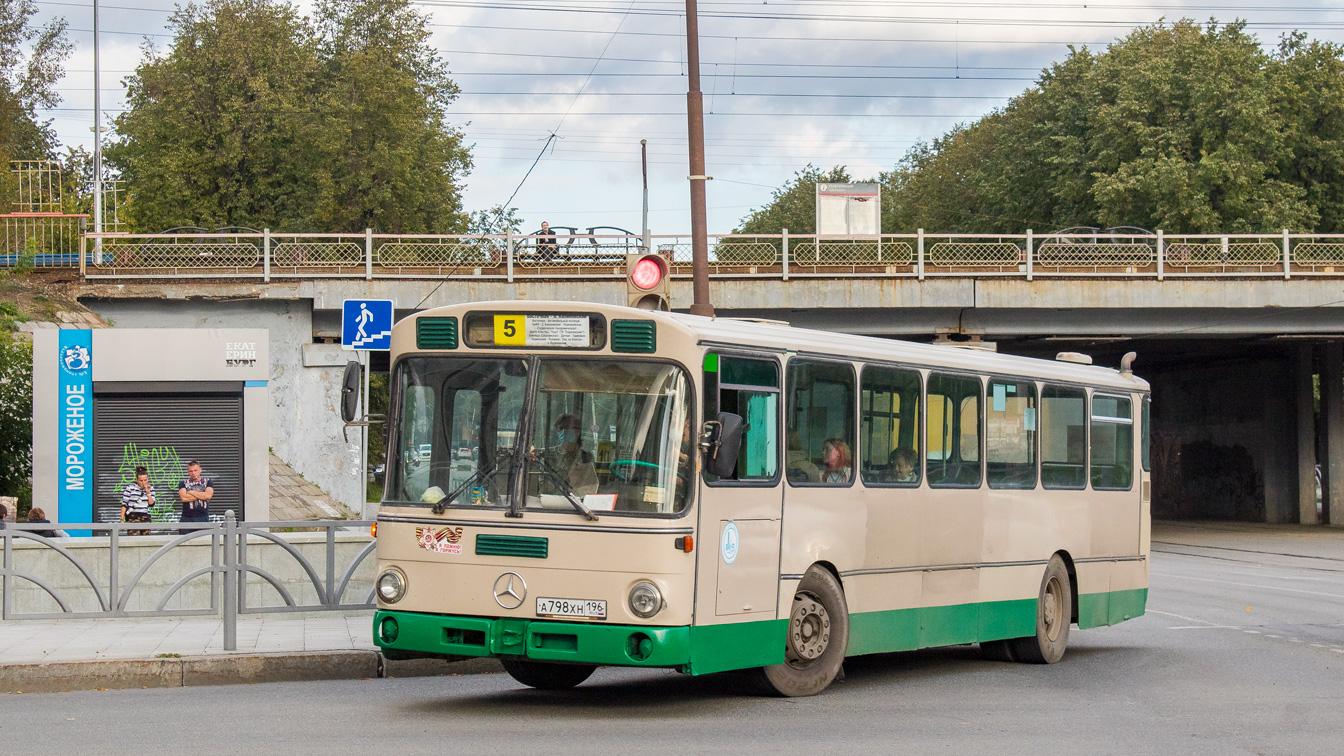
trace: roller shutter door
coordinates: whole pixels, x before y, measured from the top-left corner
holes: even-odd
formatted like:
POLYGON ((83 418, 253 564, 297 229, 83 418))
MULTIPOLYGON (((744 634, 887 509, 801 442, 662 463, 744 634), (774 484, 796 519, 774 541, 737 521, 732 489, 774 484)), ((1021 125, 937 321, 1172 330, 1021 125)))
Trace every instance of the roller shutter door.
POLYGON ((202 463, 204 477, 212 478, 215 492, 208 509, 212 520, 222 519, 226 510, 232 509, 240 520, 243 514, 243 413, 241 392, 225 394, 98 395, 95 391, 94 412, 94 505, 96 521, 116 521, 120 519, 120 492, 127 483, 133 482, 135 465, 147 467, 157 502, 154 512, 154 521, 172 521, 180 518, 181 506, 176 493, 179 482, 186 477, 186 463, 194 459, 202 463))

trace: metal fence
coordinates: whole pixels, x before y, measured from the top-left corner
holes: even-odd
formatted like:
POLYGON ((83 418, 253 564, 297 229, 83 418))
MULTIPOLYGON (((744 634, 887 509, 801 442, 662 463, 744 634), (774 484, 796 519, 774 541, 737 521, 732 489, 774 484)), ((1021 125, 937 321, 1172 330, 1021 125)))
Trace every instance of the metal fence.
MULTIPOLYGON (((1073 277, 1096 276, 1116 278, 1344 276, 1344 235, 1292 234, 1169 235, 1158 233, 958 234, 916 233, 840 238, 784 233, 776 234, 717 234, 709 236, 709 266, 712 277, 803 277, 1073 277)), ((692 240, 689 235, 629 235, 559 234, 552 238, 529 235, 395 235, 366 232, 359 234, 288 234, 260 232, 139 235, 121 234, 84 234, 84 253, 54 259, 89 278, 252 278, 267 281, 284 278, 453 278, 514 280, 536 278, 614 279, 623 276, 626 254, 649 250, 665 256, 675 277, 690 275, 692 240)))
POLYGON ((360 529, 367 536, 370 521, 236 522, 231 511, 221 523, 175 523, 172 530, 132 536, 146 525, 122 523, 63 523, 58 526, 68 531, 89 531, 99 535, 77 538, 49 538, 34 532, 58 527, 50 524, 17 524, 0 531, 4 559, 0 564, 0 620, 71 618, 144 617, 223 615, 225 650, 236 650, 237 614, 372 609, 374 602, 371 574, 374 539, 340 543, 338 535, 360 529), (15 605, 18 591, 34 586, 51 599, 60 611, 23 611, 15 605), (186 603, 175 600, 188 585, 195 585, 200 599, 186 603), (283 530, 309 530, 304 543, 283 530), (193 547, 208 552, 190 560, 182 553, 193 547), (325 559, 314 559, 302 553, 303 547, 324 553, 325 559), (347 559, 338 556, 338 544, 353 553, 347 559), (284 569, 298 578, 282 580, 284 569), (140 551, 128 558, 128 549, 140 551))
POLYGON ((79 255, 86 227, 87 216, 56 213, 34 212, 30 213, 12 213, 0 215, 4 233, 0 240, 0 267, 10 267, 26 263, 38 268, 74 268, 79 266, 79 255))

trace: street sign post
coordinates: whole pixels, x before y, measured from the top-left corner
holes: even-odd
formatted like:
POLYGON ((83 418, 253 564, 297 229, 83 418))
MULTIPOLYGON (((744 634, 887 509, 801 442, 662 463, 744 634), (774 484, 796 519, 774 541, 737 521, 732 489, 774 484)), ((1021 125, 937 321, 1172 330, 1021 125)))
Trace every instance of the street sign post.
MULTIPOLYGON (((341 338, 342 348, 359 352, 384 351, 389 350, 395 313, 392 300, 360 299, 343 300, 341 338)), ((366 489, 368 480, 368 425, 361 427, 361 465, 362 489, 366 489)), ((363 366, 363 386, 361 418, 369 412, 370 361, 361 355, 361 362, 363 366)), ((361 509, 367 509, 366 503, 361 509)), ((362 516, 369 514, 362 511, 362 516)))

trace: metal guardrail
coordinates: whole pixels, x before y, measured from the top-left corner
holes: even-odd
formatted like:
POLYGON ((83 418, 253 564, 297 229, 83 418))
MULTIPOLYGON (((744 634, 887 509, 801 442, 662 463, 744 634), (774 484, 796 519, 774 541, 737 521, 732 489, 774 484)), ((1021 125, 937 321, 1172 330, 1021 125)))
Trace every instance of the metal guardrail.
POLYGON ((75 618, 151 617, 223 615, 225 650, 237 650, 237 614, 371 609, 374 605, 373 588, 355 601, 346 597, 355 574, 376 548, 372 538, 343 566, 337 560, 337 532, 356 528, 367 529, 372 521, 307 521, 237 522, 230 511, 221 523, 173 523, 169 538, 138 564, 129 578, 121 577, 120 550, 141 537, 127 534, 145 529, 147 524, 105 523, 17 524, 0 531, 4 559, 0 563, 0 620, 75 618), (54 584, 52 578, 16 568, 16 540, 37 543, 60 555, 79 573, 99 608, 92 611, 76 611, 73 598, 54 584), (154 609, 130 609, 132 597, 151 567, 174 555, 185 543, 209 540, 209 564, 181 574, 157 599, 154 609), (249 561, 249 539, 254 552, 257 545, 269 543, 293 560, 316 594, 316 602, 300 603, 276 575, 257 560, 249 561), (317 566, 275 530, 288 528, 319 529, 325 533, 325 561, 317 566), (21 613, 14 610, 14 589, 20 580, 34 584, 54 600, 62 611, 21 613), (169 603, 190 581, 209 575, 209 607, 169 609, 169 603), (248 604, 247 575, 254 575, 274 590, 283 603, 277 607, 248 604), (107 565, 92 564, 69 547, 96 541, 106 541, 107 565), (57 529, 108 533, 90 538, 49 538, 32 531, 57 529), (106 582, 96 576, 106 567, 106 582))
MULTIPOLYGON (((1344 276, 1344 235, 1278 233, 1169 235, 1157 233, 957 234, 917 233, 839 238, 784 232, 777 234, 718 234, 709 236, 710 274, 717 277, 914 277, 1104 277, 1111 278, 1344 276)), ((650 249, 666 257, 675 277, 690 275, 692 239, 687 235, 555 235, 410 235, 376 234, 368 230, 361 234, 286 234, 269 232, 157 234, 83 234, 82 251, 47 262, 75 268, 87 279, 251 278, 266 281, 287 278, 459 278, 515 281, 549 277, 602 280, 622 277, 626 254, 650 249)))

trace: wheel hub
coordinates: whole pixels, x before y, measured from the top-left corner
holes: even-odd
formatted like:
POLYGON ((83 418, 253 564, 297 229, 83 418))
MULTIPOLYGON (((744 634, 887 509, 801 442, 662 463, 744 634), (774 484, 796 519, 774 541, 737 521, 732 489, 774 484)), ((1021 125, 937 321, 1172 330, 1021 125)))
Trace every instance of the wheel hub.
POLYGON ((795 597, 790 617, 788 643, 786 655, 789 661, 806 663, 814 661, 823 655, 829 645, 831 624, 831 620, 824 606, 811 595, 801 594, 795 597))
POLYGON ((1061 624, 1060 620, 1063 614, 1062 607, 1062 590, 1057 578, 1053 578, 1047 583, 1043 605, 1043 617, 1045 634, 1052 641, 1056 640, 1059 636, 1061 624))

